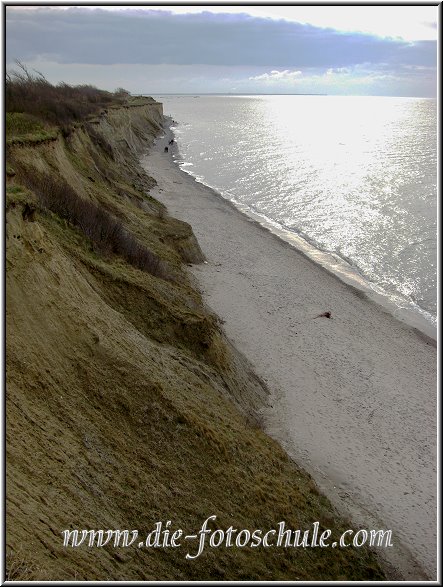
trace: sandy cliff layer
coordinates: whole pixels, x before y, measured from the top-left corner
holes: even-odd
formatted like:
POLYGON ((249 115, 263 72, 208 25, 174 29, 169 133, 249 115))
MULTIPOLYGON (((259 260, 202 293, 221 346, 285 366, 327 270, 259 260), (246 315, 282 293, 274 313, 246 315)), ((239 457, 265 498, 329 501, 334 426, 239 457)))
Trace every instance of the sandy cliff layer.
POLYGON ((218 318, 206 309, 185 270, 185 263, 200 263, 204 257, 189 225, 167 216, 164 206, 148 195, 155 182, 137 165, 140 152, 150 146, 162 123, 161 105, 141 98, 126 107, 112 108, 68 134, 37 143, 9 145, 6 213, 7 423, 7 564, 10 579, 94 580, 265 579, 371 579, 384 577, 373 555, 365 549, 320 549, 208 548, 193 562, 184 558, 193 546, 171 549, 62 548, 63 529, 138 529, 142 537, 161 519, 190 534, 197 532, 204 520, 215 513, 217 528, 275 528, 283 519, 288 527, 310 529, 315 520, 338 536, 348 526, 319 492, 309 475, 299 469, 279 446, 261 431, 258 413, 265 403, 268 392, 246 361, 226 340, 218 318), (102 222, 113 240, 106 240, 96 224, 102 222), (152 261, 141 269, 137 264, 143 256, 152 261), (97 219, 92 229, 87 214, 97 219))

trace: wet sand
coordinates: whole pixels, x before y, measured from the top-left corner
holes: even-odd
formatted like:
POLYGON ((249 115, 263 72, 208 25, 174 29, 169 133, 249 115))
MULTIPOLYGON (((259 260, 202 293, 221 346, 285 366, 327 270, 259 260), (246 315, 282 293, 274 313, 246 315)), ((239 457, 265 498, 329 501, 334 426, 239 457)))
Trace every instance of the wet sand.
POLYGON ((159 185, 150 193, 166 205, 170 214, 191 224, 208 263, 190 268, 204 294, 205 302, 225 321, 224 330, 236 347, 243 352, 271 390, 270 404, 262 411, 265 430, 280 442, 294 460, 308 470, 338 509, 352 518, 353 522, 367 529, 392 529, 393 548, 383 549, 383 555, 405 580, 437 580, 436 465, 437 403, 436 373, 437 361, 435 342, 396 319, 385 310, 237 210, 218 194, 179 169, 171 154, 163 151, 172 135, 168 129, 141 163, 159 185), (332 318, 316 316, 329 311, 332 318))

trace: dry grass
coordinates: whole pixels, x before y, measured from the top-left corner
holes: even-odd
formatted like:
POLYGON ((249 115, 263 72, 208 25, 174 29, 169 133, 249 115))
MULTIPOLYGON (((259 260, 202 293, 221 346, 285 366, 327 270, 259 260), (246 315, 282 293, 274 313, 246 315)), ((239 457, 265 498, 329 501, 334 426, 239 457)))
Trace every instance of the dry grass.
POLYGON ((35 562, 30 562, 29 558, 21 551, 17 552, 10 550, 6 553, 5 562, 5 581, 31 581, 42 580, 42 578, 40 570, 35 562))
POLYGON ((80 229, 84 234, 95 246, 97 251, 103 254, 114 254, 122 257, 129 263, 138 269, 164 279, 170 278, 165 264, 158 256, 136 240, 134 236, 125 228, 121 222, 95 203, 81 198, 71 186, 61 177, 55 179, 50 175, 34 169, 22 166, 20 172, 20 180, 37 195, 41 204, 51 211, 80 229))

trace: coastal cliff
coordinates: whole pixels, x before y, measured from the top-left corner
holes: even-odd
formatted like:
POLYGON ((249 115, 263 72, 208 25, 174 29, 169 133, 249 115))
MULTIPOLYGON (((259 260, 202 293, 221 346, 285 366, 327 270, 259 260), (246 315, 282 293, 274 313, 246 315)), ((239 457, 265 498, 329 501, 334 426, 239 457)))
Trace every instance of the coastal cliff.
POLYGON ((206 548, 199 557, 189 561, 184 555, 197 550, 197 542, 174 548, 63 547, 64 529, 138 529, 141 540, 160 521, 195 535, 208 516, 217 515, 210 528, 275 529, 283 519, 287 528, 308 530, 316 520, 321 530, 329 528, 338 536, 349 527, 317 489, 311 477, 293 463, 279 445, 261 430, 260 410, 267 398, 267 389, 224 335, 220 320, 203 305, 202 298, 188 274, 186 264, 204 262, 204 256, 189 225, 168 215, 165 207, 149 195, 156 182, 139 166, 139 158, 162 131, 162 106, 150 98, 126 98, 67 128, 47 125, 26 134, 12 133, 7 139, 6 234, 6 285, 7 371, 6 424, 7 571, 9 580, 346 580, 385 578, 372 552, 364 548, 206 548))

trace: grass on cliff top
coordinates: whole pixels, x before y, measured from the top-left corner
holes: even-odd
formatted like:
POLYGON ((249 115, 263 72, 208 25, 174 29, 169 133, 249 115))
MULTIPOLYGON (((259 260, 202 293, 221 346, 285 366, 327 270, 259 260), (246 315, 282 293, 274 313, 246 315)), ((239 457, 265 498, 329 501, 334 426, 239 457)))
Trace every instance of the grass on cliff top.
POLYGON ((57 129, 49 127, 41 122, 34 116, 26 113, 14 112, 6 112, 6 144, 37 143, 46 140, 55 139, 57 136, 57 129))

